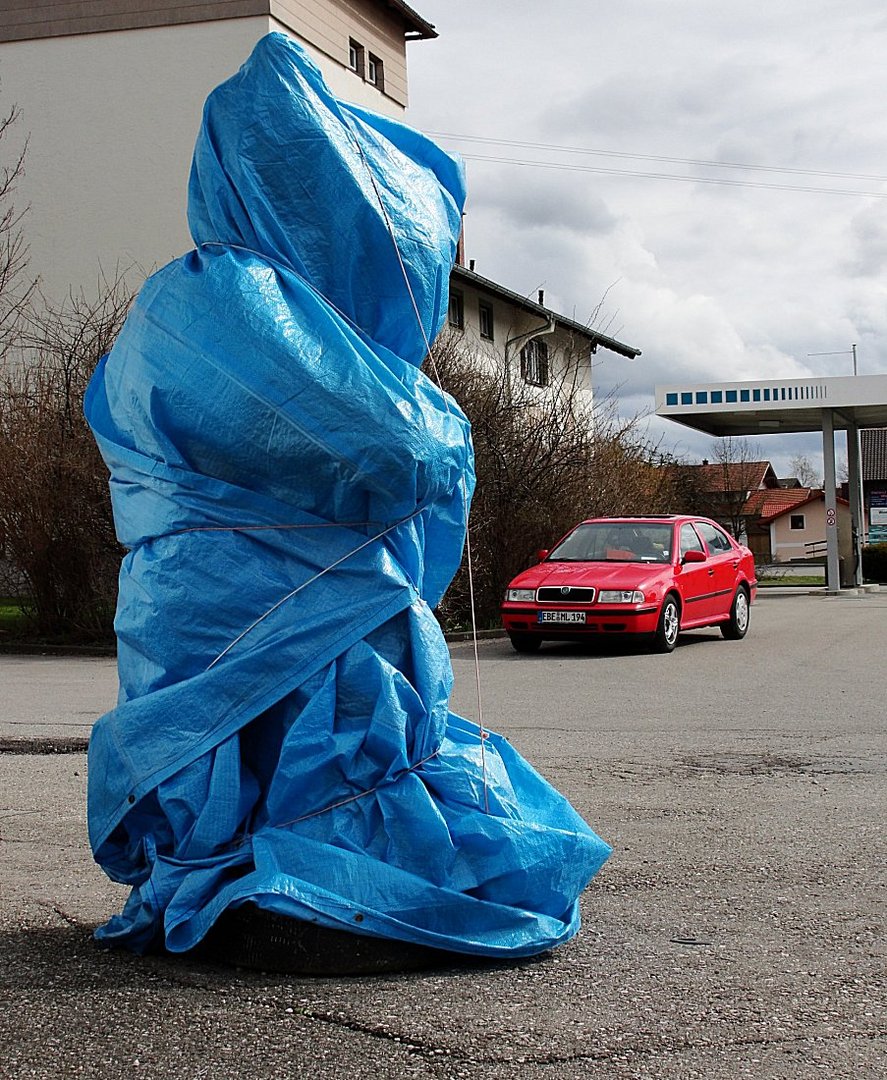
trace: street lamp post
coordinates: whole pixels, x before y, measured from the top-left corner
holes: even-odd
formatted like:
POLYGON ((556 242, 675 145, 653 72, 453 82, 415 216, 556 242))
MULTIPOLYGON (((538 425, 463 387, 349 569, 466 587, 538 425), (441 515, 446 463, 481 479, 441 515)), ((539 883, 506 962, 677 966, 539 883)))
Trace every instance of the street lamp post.
POLYGON ((851 349, 847 350, 828 352, 814 352, 806 354, 808 357, 841 356, 852 355, 852 360, 853 374, 855 377, 858 373, 857 360, 857 344, 852 344, 851 349))

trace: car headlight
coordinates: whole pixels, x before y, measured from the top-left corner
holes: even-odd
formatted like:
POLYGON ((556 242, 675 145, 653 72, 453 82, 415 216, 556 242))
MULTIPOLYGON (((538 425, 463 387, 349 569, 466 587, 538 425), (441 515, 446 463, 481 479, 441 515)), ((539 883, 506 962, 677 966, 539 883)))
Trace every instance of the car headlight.
POLYGON ((598 595, 598 599, 599 603, 610 604, 639 604, 644 602, 644 592, 637 590, 601 590, 598 595))
POLYGON ((509 588, 506 592, 506 600, 513 602, 531 602, 535 600, 535 589, 515 589, 509 588))

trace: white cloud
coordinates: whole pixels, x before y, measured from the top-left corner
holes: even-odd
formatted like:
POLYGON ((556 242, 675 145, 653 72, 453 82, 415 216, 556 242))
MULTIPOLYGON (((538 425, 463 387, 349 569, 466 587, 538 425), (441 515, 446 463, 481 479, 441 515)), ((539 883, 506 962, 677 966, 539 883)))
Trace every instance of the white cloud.
POLYGON ((627 0, 606 10, 573 0, 558 0, 543 9, 522 1, 496 5, 457 0, 422 0, 421 13, 439 26, 440 40, 410 45, 411 121, 427 130, 515 141, 536 146, 441 140, 466 155, 469 180, 467 248, 479 271, 528 296, 544 286, 548 303, 580 321, 588 319, 606 294, 596 325, 644 351, 633 365, 614 357, 597 369, 602 392, 618 384, 626 413, 652 408, 654 384, 686 380, 850 373, 850 343, 857 343, 860 373, 887 371, 887 199, 783 189, 824 188, 887 194, 887 131, 882 118, 887 80, 887 19, 876 0, 841 7, 828 0, 785 0, 781 5, 712 4, 706 0, 627 0), (688 176, 671 180, 581 171, 589 168, 688 176), (560 165, 558 169, 474 160, 480 155, 560 165), (771 167, 745 170, 704 166, 706 160, 771 167), (562 153, 555 146, 592 149, 610 154, 562 153))

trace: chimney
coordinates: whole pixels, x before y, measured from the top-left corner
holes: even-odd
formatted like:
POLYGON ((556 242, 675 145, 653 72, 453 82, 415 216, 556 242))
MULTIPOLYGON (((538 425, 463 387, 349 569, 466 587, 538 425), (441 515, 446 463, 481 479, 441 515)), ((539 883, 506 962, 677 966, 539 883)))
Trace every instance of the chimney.
POLYGON ((538 293, 538 303, 540 306, 544 306, 544 290, 539 288, 538 293))
POLYGON ((475 258, 474 260, 473 258, 469 260, 469 270, 473 272, 474 272, 475 268, 475 258))

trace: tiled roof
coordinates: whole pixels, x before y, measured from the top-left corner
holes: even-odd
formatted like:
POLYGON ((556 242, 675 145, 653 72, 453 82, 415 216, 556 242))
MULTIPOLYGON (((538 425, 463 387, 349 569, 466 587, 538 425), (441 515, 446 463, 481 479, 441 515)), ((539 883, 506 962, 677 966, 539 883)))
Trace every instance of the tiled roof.
MULTIPOLYGON (((824 499, 824 492, 820 489, 799 489, 795 491, 779 491, 778 495, 797 495, 806 491, 806 497, 785 505, 779 506, 765 504, 765 509, 760 518, 760 524, 767 524, 774 519, 809 503, 824 499)), ((849 505, 847 500, 838 495, 836 502, 845 506, 849 505)))
POLYGON ((641 350, 621 342, 553 311, 491 280, 460 264, 456 264, 452 270, 452 276, 457 283, 470 284, 480 291, 501 299, 521 310, 553 322, 559 327, 583 336, 591 342, 593 349, 599 346, 631 359, 641 354, 641 350))
MULTIPOLYGON (((747 491, 755 491, 763 486, 768 473, 774 473, 769 461, 755 461, 732 463, 706 463, 686 467, 696 476, 700 489, 707 492, 747 491)), ((775 473, 770 478, 772 483, 776 482, 775 473)))
POLYGON ((887 480, 887 428, 874 428, 870 429, 861 429, 860 434, 863 480, 887 480))
POLYGON ((800 487, 789 489, 780 488, 759 490, 753 492, 742 509, 742 515, 749 517, 772 518, 802 503, 807 502, 813 495, 822 495, 820 490, 800 487))

